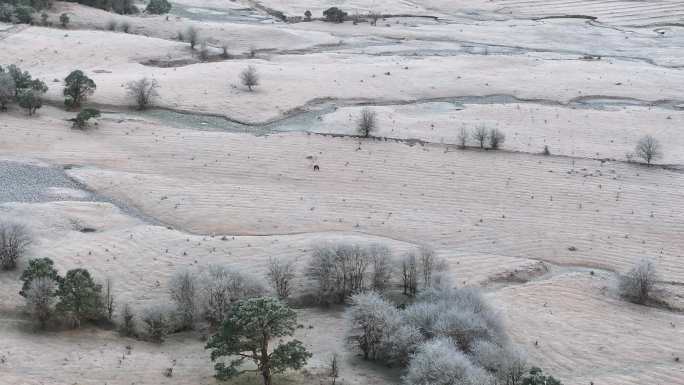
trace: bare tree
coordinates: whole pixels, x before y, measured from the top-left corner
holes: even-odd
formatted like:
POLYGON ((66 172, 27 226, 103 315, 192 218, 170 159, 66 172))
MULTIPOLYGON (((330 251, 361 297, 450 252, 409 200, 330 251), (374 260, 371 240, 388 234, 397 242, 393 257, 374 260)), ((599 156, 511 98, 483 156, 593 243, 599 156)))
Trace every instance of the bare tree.
POLYGON ((295 261, 293 260, 284 261, 279 259, 270 258, 268 268, 267 277, 279 298, 282 299, 287 299, 291 293, 292 287, 292 281, 295 277, 295 261))
POLYGON ((53 307, 55 300, 56 285, 55 281, 48 277, 39 277, 32 280, 26 296, 27 306, 30 313, 39 323, 41 329, 45 328, 47 323, 53 312, 53 307))
POLYGON ((476 128, 473 133, 473 139, 478 142, 481 149, 483 149, 486 141, 489 135, 487 131, 487 128, 483 125, 476 128))
POLYGON ((403 290, 404 295, 414 296, 417 292, 418 280, 418 263, 417 258, 414 252, 409 252, 403 259, 401 262, 401 274, 403 290))
POLYGON ((376 112, 367 107, 362 109, 361 113, 357 121, 357 130, 360 135, 367 138, 377 127, 377 116, 376 112))
POLYGON ((176 306, 177 311, 180 318, 180 327, 184 329, 191 329, 194 325, 197 313, 197 278, 195 274, 187 270, 183 270, 175 273, 169 283, 169 289, 171 297, 176 306))
POLYGON ((159 87, 158 82, 154 79, 150 80, 146 76, 136 81, 130 81, 126 86, 128 94, 134 99, 138 110, 143 110, 147 108, 151 105, 153 99, 158 96, 157 90, 159 87))
POLYGON ((459 133, 457 139, 458 139, 459 147, 464 150, 467 146, 467 140, 469 136, 469 134, 466 128, 462 126, 459 133))
POLYGON ((485 369, 496 377, 497 384, 506 385, 516 385, 521 384, 522 379, 528 370, 527 359, 526 355, 519 347, 511 345, 500 345, 487 341, 479 340, 474 343, 470 354, 474 363, 485 369))
POLYGON ((390 288, 393 271, 392 256, 391 252, 387 247, 380 245, 373 245, 369 247, 369 253, 372 260, 372 267, 371 288, 376 291, 382 293, 390 288))
POLYGON ((188 27, 186 31, 185 36, 187 40, 190 44, 191 49, 194 49, 199 39, 199 35, 198 31, 195 27, 191 26, 189 27, 188 27))
POLYGON ((646 161, 649 166, 653 160, 661 159, 662 155, 661 147, 658 140, 652 136, 648 135, 640 139, 635 149, 635 154, 639 157, 646 161))
POLYGON ((368 269, 372 262, 369 251, 361 246, 342 243, 338 244, 317 246, 314 250, 308 267, 307 276, 313 285, 312 291, 319 303, 326 305, 337 303, 343 303, 349 296, 366 290, 368 286, 368 269))
POLYGON ((619 277, 619 291, 622 296, 635 303, 643 304, 652 299, 653 294, 658 278, 655 265, 653 261, 646 259, 642 259, 627 273, 619 277))
POLYGON ((122 308, 120 316, 121 317, 121 321, 119 329, 120 334, 126 337, 131 337, 136 336, 135 316, 132 309, 129 304, 125 303, 122 308))
POLYGON ((502 144, 504 143, 505 139, 505 134, 497 129, 495 128, 490 131, 489 136, 490 147, 493 149, 499 149, 502 144))
POLYGON ((199 51, 199 57, 201 61, 207 61, 209 58, 209 50, 208 45, 206 40, 202 40, 199 51))
POLYGON ((398 311, 394 305, 384 299, 378 294, 374 292, 354 294, 351 298, 351 305, 346 312, 345 316, 349 321, 351 325, 347 339, 361 350, 365 360, 377 360, 382 358, 383 337, 385 336, 385 329, 388 323, 388 319, 395 317, 398 311))
POLYGON ((230 308, 235 301, 256 297, 263 295, 267 290, 262 280, 254 276, 244 272, 239 271, 229 267, 220 265, 212 265, 202 272, 198 279, 199 287, 199 298, 201 310, 201 314, 214 326, 219 325, 225 320, 228 315, 230 308))
POLYGON ((433 273, 435 268, 436 260, 436 256, 433 250, 429 248, 425 247, 421 247, 419 251, 419 262, 423 280, 423 287, 425 288, 430 287, 433 273))
POLYGON ((106 278, 103 286, 102 299, 105 312, 108 320, 112 321, 113 314, 115 306, 114 305, 114 301, 115 301, 113 293, 113 282, 111 278, 106 278))
POLYGON ((337 353, 333 353, 330 358, 329 361, 328 372, 328 376, 332 379, 331 381, 331 385, 335 385, 336 381, 339 376, 339 364, 338 355, 337 353))
POLYGON ((16 268, 18 259, 23 256, 28 246, 31 242, 31 238, 26 227, 20 224, 8 222, 0 222, 0 268, 4 270, 11 270, 16 268))
POLYGON ((251 92, 255 86, 259 85, 259 76, 255 67, 250 65, 244 70, 240 74, 240 78, 241 82, 244 86, 248 87, 249 91, 251 92))

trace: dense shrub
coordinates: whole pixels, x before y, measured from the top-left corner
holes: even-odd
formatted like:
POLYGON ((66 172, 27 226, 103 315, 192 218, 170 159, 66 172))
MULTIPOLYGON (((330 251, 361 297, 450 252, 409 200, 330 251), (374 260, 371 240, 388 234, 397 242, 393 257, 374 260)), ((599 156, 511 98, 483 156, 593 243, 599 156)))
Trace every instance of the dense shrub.
POLYGON ((166 337, 174 328, 173 310, 171 306, 167 305, 154 305, 143 310, 143 314, 141 320, 144 326, 145 336, 148 340, 158 343, 162 343, 166 337))
POLYGON ((372 132, 377 128, 377 113, 369 108, 364 108, 361 113, 357 121, 357 131, 361 136, 365 137, 369 137, 372 132))
POLYGON ((83 108, 77 115, 73 120, 73 127, 79 129, 86 129, 88 126, 88 121, 91 119, 97 118, 101 116, 100 111, 96 109, 92 108, 83 108))

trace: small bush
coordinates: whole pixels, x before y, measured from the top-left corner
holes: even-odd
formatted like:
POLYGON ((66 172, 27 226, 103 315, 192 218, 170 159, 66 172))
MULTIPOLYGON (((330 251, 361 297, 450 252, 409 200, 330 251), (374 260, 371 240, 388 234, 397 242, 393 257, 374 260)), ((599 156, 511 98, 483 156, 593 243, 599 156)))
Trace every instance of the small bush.
POLYGON ((364 137, 368 137, 377 127, 377 113, 369 108, 364 108, 361 113, 357 121, 357 130, 360 135, 364 137))
POLYGON ((158 343, 162 343, 166 337, 173 329, 173 323, 172 310, 170 306, 162 305, 156 305, 148 308, 143 311, 143 315, 141 319, 144 325, 145 334, 148 340, 158 343))
POLYGON ((635 266, 627 273, 619 276, 619 292, 623 297, 632 302, 639 304, 644 304, 651 300, 658 280, 655 264, 650 260, 644 259, 637 262, 635 266))
POLYGON ((647 135, 640 139, 635 149, 635 155, 647 162, 648 165, 650 165, 652 161, 662 158, 662 152, 660 144, 658 140, 651 136, 647 135))
POLYGON ((106 29, 110 31, 116 31, 117 29, 118 24, 115 19, 110 19, 107 23, 106 25, 106 29))
POLYGON ((31 244, 31 238, 26 227, 16 223, 4 222, 0 222, 0 269, 5 270, 12 270, 16 268, 18 260, 25 255, 27 247, 31 244))
POLYGON ((100 111, 96 109, 92 108, 83 108, 77 115, 73 120, 73 127, 79 129, 84 129, 88 128, 88 121, 91 119, 97 118, 101 116, 100 111))
POLYGON ((129 96, 134 99, 136 106, 138 110, 143 110, 147 108, 151 105, 154 98, 158 96, 158 92, 157 90, 159 87, 158 82, 154 79, 151 80, 145 77, 141 78, 141 79, 127 83, 126 88, 129 96))
POLYGON ((250 65, 244 70, 240 74, 240 80, 242 84, 248 88, 251 93, 252 89, 259 84, 259 76, 255 67, 250 65))

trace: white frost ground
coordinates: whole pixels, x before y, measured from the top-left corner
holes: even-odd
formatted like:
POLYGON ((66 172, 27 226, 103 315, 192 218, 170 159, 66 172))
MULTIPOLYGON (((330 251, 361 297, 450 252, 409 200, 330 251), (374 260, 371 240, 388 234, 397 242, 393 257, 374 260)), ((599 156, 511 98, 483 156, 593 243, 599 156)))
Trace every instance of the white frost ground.
MULTIPOLYGON (((52 257, 60 270, 85 266, 99 278, 114 277, 117 297, 138 307, 166 297, 165 283, 176 268, 226 262, 259 274, 270 255, 297 257, 302 267, 313 243, 330 240, 388 243, 398 254, 419 243, 428 243, 447 259, 458 284, 483 286, 503 311, 515 341, 526 346, 534 362, 570 385, 664 383, 683 385, 682 346, 682 314, 626 304, 614 295, 615 271, 625 271, 638 256, 655 257, 671 304, 683 307, 684 196, 682 110, 647 106, 648 102, 672 99, 671 106, 684 102, 683 28, 671 25, 681 14, 676 1, 462 1, 432 0, 360 2, 344 0, 342 7, 442 16, 441 22, 418 18, 387 19, 377 26, 316 23, 255 25, 192 21, 182 18, 116 16, 70 3, 58 3, 50 17, 69 12, 74 30, 0 25, 0 64, 15 62, 48 82, 50 103, 61 106, 61 79, 78 67, 96 80, 98 88, 91 102, 119 112, 117 118, 102 118, 96 128, 83 132, 69 129, 72 113, 46 105, 30 120, 15 107, 0 116, 0 158, 41 164, 74 165, 67 173, 102 195, 112 197, 174 229, 148 224, 105 202, 0 203, 0 217, 26 221, 36 236, 31 255, 52 257), (124 83, 146 75, 161 82, 159 106, 196 113, 210 113, 248 122, 276 121, 294 110, 339 105, 320 118, 288 129, 350 135, 362 102, 379 112, 379 136, 430 141, 425 145, 292 132, 264 136, 173 127, 145 115, 127 115, 124 83), (187 44, 172 40, 192 24, 216 47, 227 41, 231 53, 242 54, 251 46, 262 50, 256 58, 197 64, 187 44), (471 129, 482 123, 507 134, 506 151, 461 151, 441 143, 453 143, 462 125, 471 129), (659 137, 672 170, 585 158, 621 158, 647 132, 659 137), (474 97, 506 94, 535 101, 451 104, 434 98, 474 97), (238 73, 250 63, 259 69, 262 85, 252 94, 235 85, 238 73), (599 24, 578 20, 531 21, 522 18, 571 14, 597 15, 599 24), (587 98, 635 100, 632 106, 607 106, 601 102, 579 108, 568 101, 587 98), (86 30, 104 27, 110 18, 131 23, 133 34, 86 30), (143 66, 149 60, 188 62, 174 69, 143 66), (555 157, 535 156, 547 144, 555 157), (580 60, 585 54, 602 56, 601 60, 580 60), (96 228, 96 233, 80 233, 83 226, 96 228)), ((18 273, 0 274, 0 357, 0 383, 213 384, 211 365, 196 335, 179 335, 160 347, 117 337, 110 332, 90 330, 35 335, 19 310, 18 273), (172 379, 160 374, 176 360, 172 379), (128 344, 134 345, 132 355, 120 361, 128 344)), ((297 333, 316 355, 310 366, 316 370, 332 349, 344 352, 343 378, 350 384, 396 384, 398 374, 360 363, 342 344, 344 324, 339 311, 301 310, 300 317, 307 327, 297 333)), ((330 5, 316 1, 259 0, 262 5, 297 15, 310 8, 315 14, 330 5)), ((182 0, 184 5, 232 10, 251 5, 250 1, 225 2, 182 0)), ((64 199, 83 198, 82 191, 51 188, 44 193, 64 199)), ((315 382, 308 377, 292 383, 315 382)))

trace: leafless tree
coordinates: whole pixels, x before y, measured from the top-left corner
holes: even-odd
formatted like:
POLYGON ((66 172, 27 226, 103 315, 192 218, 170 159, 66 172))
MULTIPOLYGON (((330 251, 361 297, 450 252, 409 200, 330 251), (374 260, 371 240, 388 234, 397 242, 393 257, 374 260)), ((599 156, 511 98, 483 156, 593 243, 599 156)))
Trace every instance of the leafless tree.
POLYGON ((255 67, 250 65, 244 70, 240 74, 240 78, 241 82, 244 86, 248 87, 249 91, 251 92, 255 86, 259 85, 259 76, 255 67))
POLYGON ((18 223, 4 222, 0 222, 0 268, 4 270, 11 270, 16 268, 18 259, 24 255, 28 246, 31 242, 31 238, 26 227, 18 223))
POLYGON ((479 126, 474 130, 473 135, 473 139, 478 142, 481 149, 483 149, 486 141, 489 135, 487 129, 484 125, 480 126, 479 126))
POLYGON ((328 375, 331 379, 331 385, 335 385, 336 381, 339 376, 339 365, 338 354, 334 353, 330 356, 328 370, 328 375))
POLYGON ((136 335, 135 316, 132 309, 130 305, 126 303, 121 309, 121 322, 119 327, 119 331, 123 336, 127 337, 131 337, 136 335))
POLYGON ((635 149, 636 156, 640 157, 650 165, 652 161, 662 158, 662 152, 661 147, 659 141, 652 136, 648 135, 640 139, 635 149))
POLYGON ((493 149, 499 149, 502 144, 504 143, 505 139, 505 134, 497 129, 495 128, 490 130, 489 137, 490 147, 493 149))
POLYGON ((465 149, 467 146, 467 140, 469 136, 468 130, 464 127, 462 127, 459 133, 457 138, 459 145, 460 149, 465 149))
POLYGON ((55 300, 55 295, 56 285, 54 281, 47 277, 39 277, 32 280, 26 296, 27 306, 31 315, 38 321, 41 329, 45 328, 47 323, 53 312, 53 307, 55 300))
POLYGON ((135 100, 138 110, 143 110, 147 108, 151 105, 153 99, 158 96, 157 90, 159 87, 158 82, 154 79, 150 80, 146 76, 136 81, 129 82, 126 86, 128 94, 135 100))
POLYGON ((415 296, 417 292, 418 284, 418 262, 415 252, 410 252, 406 255, 405 255, 401 262, 401 273, 403 292, 404 295, 415 296))
POLYGON ((289 260, 285 261, 280 259, 270 258, 268 268, 267 277, 279 298, 282 299, 287 299, 291 293, 292 287, 292 281, 295 277, 295 260, 289 260))
POLYGON ((342 303, 350 296, 368 289, 369 268, 372 263, 369 250, 358 245, 341 243, 330 245, 320 245, 314 248, 307 272, 307 277, 312 285, 311 290, 319 303, 325 305, 336 303, 342 303))
POLYGON ((377 292, 382 293, 389 289, 391 285, 391 281, 393 273, 393 264, 391 251, 386 247, 382 245, 371 245, 368 249, 370 257, 372 261, 372 274, 370 287, 377 292))
POLYGON ((648 259, 642 259, 627 273, 619 277, 619 291, 622 296, 631 301, 642 305, 652 299, 654 290, 658 279, 656 268, 654 262, 648 259))
POLYGON ((496 377, 497 384, 506 385, 517 385, 521 384, 522 378, 527 372, 528 368, 526 355, 519 347, 508 344, 500 345, 488 341, 478 340, 473 345, 471 355, 473 362, 485 369, 496 377))
POLYGON ((185 36, 188 41, 190 44, 191 49, 194 49, 199 39, 199 35, 198 31, 195 27, 191 26, 186 30, 185 36))
POLYGON ((199 285, 199 297, 201 309, 201 314, 214 326, 221 324, 229 314, 230 308, 234 302, 239 300, 256 297, 263 295, 267 290, 262 280, 257 277, 247 273, 239 271, 227 266, 217 265, 211 265, 204 271, 200 275, 198 279, 199 285))
POLYGON ((367 138, 377 127, 377 116, 376 112, 366 106, 361 112, 359 117, 357 121, 357 130, 360 135, 367 138))
POLYGON ((199 56, 200 60, 203 61, 207 61, 209 58, 209 50, 208 45, 206 40, 204 40, 200 43, 199 56))
POLYGON ((103 286, 102 299, 103 304, 106 315, 108 320, 112 322, 113 313, 115 308, 114 303, 115 299, 113 293, 113 280, 110 278, 106 278, 103 286))
POLYGON ((196 275, 188 270, 182 270, 174 274, 169 283, 169 289, 171 298, 175 304, 180 320, 180 327, 184 329, 191 329, 194 325, 197 313, 198 306, 197 301, 197 279, 196 275))

